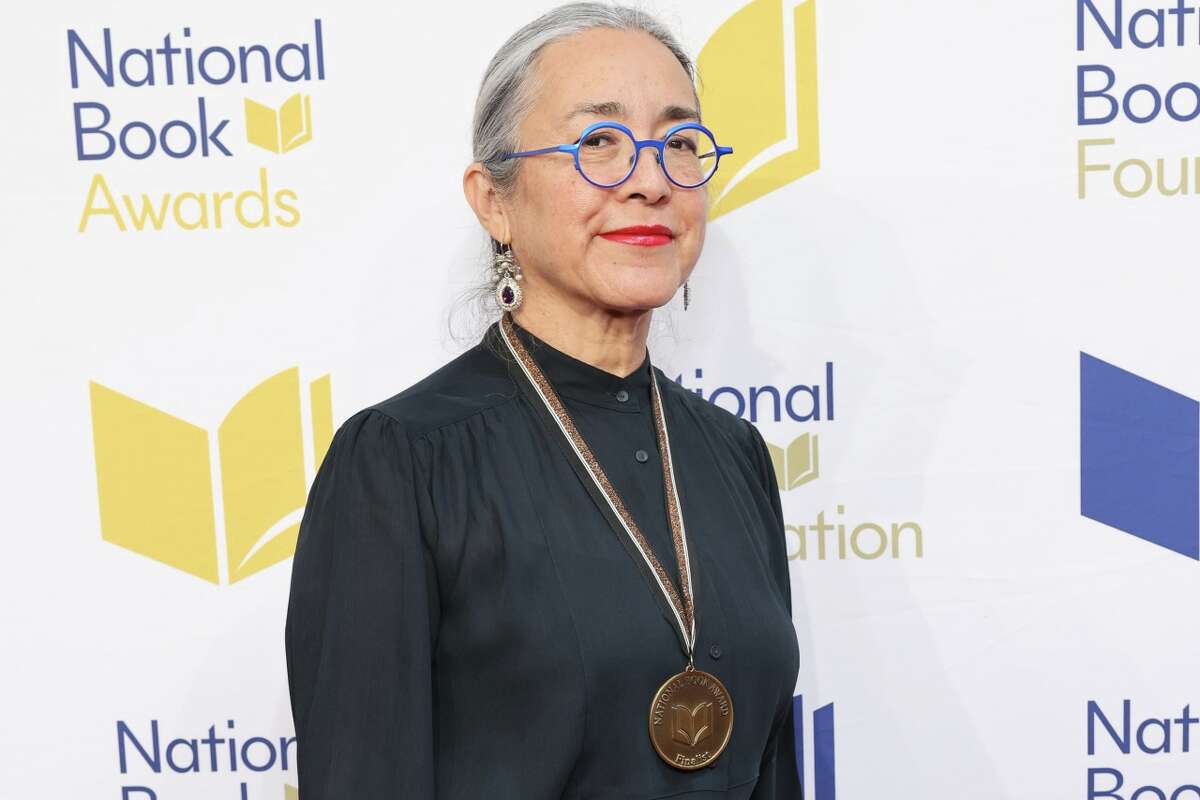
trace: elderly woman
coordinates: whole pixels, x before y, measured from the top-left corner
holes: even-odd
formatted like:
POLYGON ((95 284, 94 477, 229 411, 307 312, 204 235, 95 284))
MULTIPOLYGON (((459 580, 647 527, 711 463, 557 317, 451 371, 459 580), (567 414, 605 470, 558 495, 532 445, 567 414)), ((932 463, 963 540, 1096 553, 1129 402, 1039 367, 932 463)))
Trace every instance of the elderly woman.
POLYGON ((497 319, 476 346, 409 388, 352 416, 339 428, 311 489, 295 555, 285 635, 302 800, 397 800, 401 798, 799 798, 791 708, 798 663, 779 495, 767 448, 755 427, 672 382, 652 363, 646 342, 652 314, 684 285, 702 250, 708 201, 706 182, 728 149, 701 125, 691 62, 666 28, 639 10, 583 2, 557 8, 518 30, 493 58, 482 81, 474 121, 474 158, 463 179, 466 198, 494 243, 497 319))

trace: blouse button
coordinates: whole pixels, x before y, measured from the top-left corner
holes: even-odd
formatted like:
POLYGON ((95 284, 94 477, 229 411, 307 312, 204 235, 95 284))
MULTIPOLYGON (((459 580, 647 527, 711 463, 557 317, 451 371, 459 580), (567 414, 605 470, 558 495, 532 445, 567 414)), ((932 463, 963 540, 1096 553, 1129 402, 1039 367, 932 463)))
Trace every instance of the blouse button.
POLYGON ((616 400, 622 403, 626 402, 629 398, 629 393, 625 389, 621 389, 616 392, 616 400))
POLYGON ((722 651, 719 645, 714 644, 709 648, 709 653, 712 659, 716 660, 720 658, 722 654, 722 651))
POLYGON ((643 449, 636 450, 634 455, 636 460, 641 463, 645 463, 649 457, 647 452, 643 449))

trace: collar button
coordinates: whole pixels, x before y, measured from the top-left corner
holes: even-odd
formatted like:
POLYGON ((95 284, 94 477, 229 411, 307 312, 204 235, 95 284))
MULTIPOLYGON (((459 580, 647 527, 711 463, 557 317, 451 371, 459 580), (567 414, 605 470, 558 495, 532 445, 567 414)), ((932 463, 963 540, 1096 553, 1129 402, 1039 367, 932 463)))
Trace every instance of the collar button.
POLYGON ((617 401, 622 403, 626 402, 629 398, 629 393, 624 389, 620 389, 615 394, 617 401))

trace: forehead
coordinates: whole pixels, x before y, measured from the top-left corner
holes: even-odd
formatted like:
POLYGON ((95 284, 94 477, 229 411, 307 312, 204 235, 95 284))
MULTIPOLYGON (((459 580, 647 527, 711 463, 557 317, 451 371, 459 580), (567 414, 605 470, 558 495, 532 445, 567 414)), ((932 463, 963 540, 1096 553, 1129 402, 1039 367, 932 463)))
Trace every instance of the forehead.
POLYGON ((559 40, 541 50, 535 68, 541 86, 528 120, 540 128, 575 129, 601 117, 651 122, 673 105, 672 119, 684 118, 679 109, 697 110, 693 85, 684 68, 668 48, 652 36, 642 31, 626 31, 597 27, 559 40))

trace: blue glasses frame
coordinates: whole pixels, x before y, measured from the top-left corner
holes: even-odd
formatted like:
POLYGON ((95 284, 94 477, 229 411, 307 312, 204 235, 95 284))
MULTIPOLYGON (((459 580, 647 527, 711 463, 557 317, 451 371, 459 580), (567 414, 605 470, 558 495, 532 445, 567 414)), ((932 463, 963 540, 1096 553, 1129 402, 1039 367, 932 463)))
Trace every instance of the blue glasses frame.
POLYGON ((587 126, 575 143, 547 147, 531 150, 504 154, 501 160, 559 152, 572 154, 576 171, 589 183, 600 188, 613 188, 622 184, 631 176, 636 169, 641 150, 645 147, 652 147, 656 149, 656 160, 668 180, 673 184, 682 188, 697 188, 708 182, 716 172, 719 165, 720 158, 733 152, 733 147, 716 145, 715 155, 716 162, 712 171, 704 180, 696 184, 683 184, 673 179, 667 171, 664 164, 664 151, 666 142, 678 131, 689 129, 699 130, 707 135, 716 143, 715 137, 709 129, 697 122, 684 122, 669 129, 661 139, 638 140, 628 127, 616 121, 600 121, 587 126), (628 173, 619 181, 609 184, 604 184, 593 181, 581 169, 579 153, 580 147, 593 130, 609 127, 618 129, 627 134, 634 143, 634 157, 628 173))

